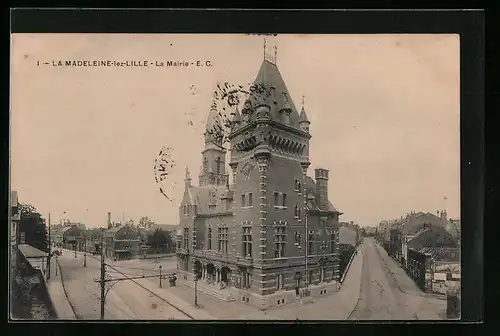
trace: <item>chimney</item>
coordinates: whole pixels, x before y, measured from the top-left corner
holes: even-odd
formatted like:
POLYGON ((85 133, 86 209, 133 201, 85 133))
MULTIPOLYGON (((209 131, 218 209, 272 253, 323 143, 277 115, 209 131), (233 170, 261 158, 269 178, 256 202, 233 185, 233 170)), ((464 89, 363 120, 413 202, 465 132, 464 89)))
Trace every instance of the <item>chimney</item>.
POLYGON ((108 224, 108 229, 112 228, 111 227, 111 212, 108 212, 108 220, 107 224, 108 222, 107 226, 108 224))
POLYGON ((445 221, 447 221, 447 212, 446 210, 442 210, 441 213, 440 218, 445 221))
POLYGON ((316 191, 316 200, 318 205, 321 210, 328 210, 328 181, 329 171, 326 169, 320 168, 315 169, 316 191))

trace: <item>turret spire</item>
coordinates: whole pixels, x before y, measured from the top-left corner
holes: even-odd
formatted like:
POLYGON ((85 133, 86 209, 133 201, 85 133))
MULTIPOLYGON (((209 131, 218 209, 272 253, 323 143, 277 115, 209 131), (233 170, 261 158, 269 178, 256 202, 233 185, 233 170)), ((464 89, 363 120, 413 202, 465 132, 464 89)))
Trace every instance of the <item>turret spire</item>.
POLYGON ((268 51, 267 48, 267 40, 265 36, 264 38, 264 59, 273 64, 276 65, 277 49, 277 47, 275 43, 272 49, 273 49, 272 51, 268 51), (273 52, 274 50, 274 54, 273 52))
POLYGON ((305 102, 304 104, 305 99, 304 95, 302 95, 301 100, 301 104, 302 106, 301 111, 299 117, 298 123, 302 130, 309 133, 309 128, 310 122, 305 111, 305 106, 304 108, 305 102))

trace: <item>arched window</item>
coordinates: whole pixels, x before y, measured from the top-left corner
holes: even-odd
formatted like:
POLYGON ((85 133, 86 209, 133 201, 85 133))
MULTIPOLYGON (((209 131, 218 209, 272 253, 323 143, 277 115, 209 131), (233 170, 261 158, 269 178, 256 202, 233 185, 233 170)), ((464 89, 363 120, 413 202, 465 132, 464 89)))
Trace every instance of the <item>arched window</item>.
POLYGON ((203 166, 203 171, 206 172, 208 171, 208 161, 207 157, 204 157, 203 166))
POLYGON ((221 162, 222 162, 220 157, 218 157, 216 161, 216 173, 219 174, 221 173, 221 162))

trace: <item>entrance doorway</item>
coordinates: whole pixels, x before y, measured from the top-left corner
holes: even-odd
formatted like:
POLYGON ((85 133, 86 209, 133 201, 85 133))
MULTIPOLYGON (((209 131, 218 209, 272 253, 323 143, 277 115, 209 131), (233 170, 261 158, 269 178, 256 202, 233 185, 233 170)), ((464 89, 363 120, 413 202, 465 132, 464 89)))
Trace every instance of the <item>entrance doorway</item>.
POLYGON ((300 292, 300 272, 296 272, 295 277, 295 291, 297 296, 299 296, 300 292))
POLYGON ((206 267, 206 271, 207 279, 209 283, 215 282, 216 278, 215 277, 215 267, 212 263, 208 263, 206 267))
POLYGON ((197 260, 194 264, 194 272, 197 280, 201 279, 202 275, 202 267, 201 262, 197 260))
POLYGON ((224 287, 229 287, 229 281, 231 272, 230 268, 224 266, 224 267, 221 268, 221 280, 224 287))

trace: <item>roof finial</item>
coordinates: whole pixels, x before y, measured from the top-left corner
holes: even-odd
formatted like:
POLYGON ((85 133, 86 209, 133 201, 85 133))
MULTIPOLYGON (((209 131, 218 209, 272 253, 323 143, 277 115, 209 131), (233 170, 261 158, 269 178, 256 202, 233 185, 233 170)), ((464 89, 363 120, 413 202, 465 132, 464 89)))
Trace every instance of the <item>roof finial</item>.
POLYGON ((278 63, 277 62, 277 45, 275 45, 274 48, 275 53, 274 54, 274 64, 278 63))
POLYGON ((189 169, 187 165, 186 164, 185 171, 185 178, 186 180, 190 180, 191 179, 189 169))
POLYGON ((301 102, 302 108, 304 108, 305 102, 305 97, 303 94, 301 97, 301 102))

